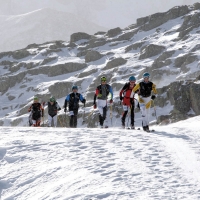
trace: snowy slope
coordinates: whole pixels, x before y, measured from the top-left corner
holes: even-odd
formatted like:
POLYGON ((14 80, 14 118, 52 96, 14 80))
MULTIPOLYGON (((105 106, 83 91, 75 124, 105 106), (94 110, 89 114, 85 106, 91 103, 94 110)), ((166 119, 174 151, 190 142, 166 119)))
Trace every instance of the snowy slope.
POLYGON ((0 128, 0 193, 3 200, 40 200, 44 199, 49 200, 90 200, 104 199, 107 200, 138 200, 173 199, 196 200, 200 199, 200 151, 199 149, 200 139, 198 123, 200 117, 196 117, 188 120, 179 122, 172 125, 160 127, 154 127, 157 132, 149 133, 138 130, 122 130, 115 128, 110 128, 106 130, 81 128, 74 129, 58 128, 34 128, 20 127, 16 128, 4 127, 0 128))

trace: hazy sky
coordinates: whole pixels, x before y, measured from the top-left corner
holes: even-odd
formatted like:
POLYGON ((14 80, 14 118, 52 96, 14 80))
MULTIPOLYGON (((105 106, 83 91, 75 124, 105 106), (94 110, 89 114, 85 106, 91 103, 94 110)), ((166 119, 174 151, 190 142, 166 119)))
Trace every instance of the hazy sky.
POLYGON ((158 12, 164 12, 170 9, 175 6, 180 5, 191 5, 195 3, 200 1, 196 0, 19 0, 0 0, 0 14, 9 15, 13 15, 20 14, 47 7, 61 11, 68 12, 75 14, 83 18, 90 20, 99 25, 109 28, 111 28, 119 26, 123 28, 131 24, 135 23, 137 18, 144 17, 151 14, 158 12))

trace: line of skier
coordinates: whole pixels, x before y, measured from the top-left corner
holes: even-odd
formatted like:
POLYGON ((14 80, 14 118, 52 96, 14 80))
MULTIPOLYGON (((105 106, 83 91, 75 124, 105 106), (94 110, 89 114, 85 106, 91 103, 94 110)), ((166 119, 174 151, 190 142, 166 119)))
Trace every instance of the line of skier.
MULTIPOLYGON (((135 94, 139 95, 138 96, 138 106, 140 109, 142 117, 142 124, 143 130, 149 132, 149 112, 151 105, 152 100, 156 98, 157 94, 156 85, 150 81, 150 74, 147 72, 143 74, 143 80, 136 84, 136 79, 134 76, 130 76, 128 82, 124 84, 122 88, 119 93, 119 98, 122 103, 123 111, 121 119, 122 128, 125 128, 126 118, 129 112, 130 114, 131 129, 135 129, 134 122, 134 111, 136 103, 135 94)), ((31 112, 29 119, 29 124, 32 126, 40 126, 41 122, 41 118, 44 117, 44 106, 47 105, 48 107, 48 126, 51 127, 53 122, 55 128, 57 125, 57 114, 61 109, 55 98, 51 97, 48 103, 43 105, 38 102, 38 97, 34 97, 34 102, 30 107, 28 111, 31 112)), ((101 79, 101 84, 97 86, 94 96, 93 107, 95 109, 97 108, 99 112, 99 123, 101 128, 106 127, 104 124, 107 114, 107 104, 113 105, 113 92, 112 87, 108 84, 105 75, 101 79), (110 97, 108 102, 108 96, 110 97)), ((64 112, 66 113, 68 108, 70 118, 70 122, 69 126, 73 128, 77 128, 77 120, 79 105, 79 100, 83 103, 85 108, 86 99, 78 92, 78 86, 72 86, 72 92, 69 94, 67 96, 64 103, 64 112)))

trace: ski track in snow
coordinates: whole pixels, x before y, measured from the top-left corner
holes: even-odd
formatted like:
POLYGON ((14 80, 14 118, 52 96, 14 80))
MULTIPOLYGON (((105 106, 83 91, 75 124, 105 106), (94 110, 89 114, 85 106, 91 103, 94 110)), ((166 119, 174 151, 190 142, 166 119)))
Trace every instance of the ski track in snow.
POLYGON ((148 133, 138 130, 122 130, 115 128, 110 128, 105 130, 80 128, 76 129, 52 128, 37 128, 39 129, 19 127, 19 128, 1 127, 0 132, 1 137, 0 144, 0 194, 3 200, 24 200, 61 199, 70 200, 74 199, 81 200, 94 200, 101 199, 112 200, 116 199, 125 200, 132 199, 136 200, 175 199, 200 199, 200 152, 199 148, 200 140, 200 136, 196 133, 189 133, 183 128, 173 128, 165 130, 161 127, 156 127, 157 132, 148 133))

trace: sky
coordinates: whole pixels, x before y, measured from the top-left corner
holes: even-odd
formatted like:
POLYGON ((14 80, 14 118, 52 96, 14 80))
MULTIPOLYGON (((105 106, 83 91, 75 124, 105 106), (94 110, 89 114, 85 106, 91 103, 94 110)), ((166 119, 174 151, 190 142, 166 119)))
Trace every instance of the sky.
POLYGON ((18 15, 30 12, 34 10, 45 8, 51 8, 60 11, 72 13, 78 16, 87 20, 90 20, 99 25, 104 27, 111 28, 118 27, 118 26, 123 28, 131 24, 135 23, 137 18, 144 17, 148 15, 153 14, 157 12, 164 12, 170 9, 175 6, 180 5, 191 5, 199 1, 195 0, 170 0, 166 1, 160 0, 100 0, 102 1, 96 0, 42 0, 44 1, 38 0, 19 0, 0 0, 0 15, 18 15))

